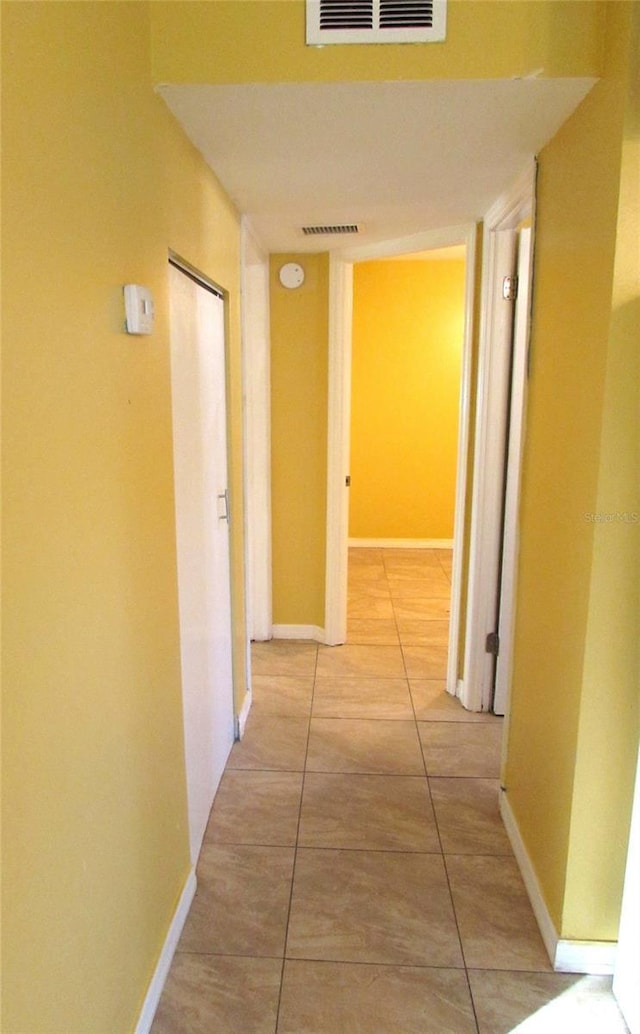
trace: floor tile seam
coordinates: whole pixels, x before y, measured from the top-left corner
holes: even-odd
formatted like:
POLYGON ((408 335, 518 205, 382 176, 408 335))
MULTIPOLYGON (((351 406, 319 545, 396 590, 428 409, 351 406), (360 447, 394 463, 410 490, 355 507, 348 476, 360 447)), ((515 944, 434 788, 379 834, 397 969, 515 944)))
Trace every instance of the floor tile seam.
MULTIPOLYGON (((470 726, 489 727, 494 726, 498 727, 498 723, 490 720, 484 721, 480 721, 471 719, 467 720, 438 719, 436 723, 443 725, 449 725, 453 727, 462 726, 470 726)), ((425 681, 442 681, 437 679, 427 680, 425 681)), ((490 713, 488 712, 471 712, 474 713, 490 713)), ((500 716, 494 716, 499 720, 500 720, 500 716)), ((434 724, 431 720, 428 724, 434 724)), ((424 722, 424 719, 417 720, 424 722)))
POLYGON ((391 773, 376 771, 371 772, 357 771, 346 771, 323 770, 307 769, 308 773, 314 775, 335 775, 343 777, 345 776, 357 778, 360 777, 370 777, 383 779, 390 778, 394 779, 397 778, 419 780, 424 780, 427 778, 424 774, 412 773, 405 774, 396 772, 391 773))
POLYGON ((401 722, 412 723, 414 719, 411 716, 407 717, 385 717, 362 715, 339 715, 311 714, 311 720, 342 721, 358 721, 381 722, 401 722))
POLYGON ((207 950, 209 951, 199 951, 177 948, 174 954, 174 957, 181 955, 186 956, 222 958, 256 960, 270 960, 282 963, 286 956, 283 954, 267 954, 261 955, 253 953, 241 952, 219 951, 207 950))
POLYGON ((237 766, 235 765, 230 767, 226 770, 236 772, 251 772, 256 773, 261 772, 266 773, 270 772, 284 774, 282 773, 299 774, 304 773, 304 769, 298 768, 254 767, 237 766))
POLYGON ((414 776, 422 779, 421 774, 414 771, 410 772, 406 771, 402 772, 388 772, 377 770, 361 770, 357 771, 337 769, 320 769, 307 767, 306 772, 313 774, 357 775, 379 775, 392 777, 401 777, 414 776))
POLYGON ((442 851, 436 850, 431 850, 391 848, 355 847, 351 846, 347 847, 337 847, 333 845, 311 845, 299 843, 298 847, 300 851, 318 851, 327 852, 332 851, 344 854, 375 854, 388 856, 390 855, 407 856, 444 857, 442 851))
POLYGON ((425 779, 423 772, 409 771, 385 771, 369 769, 352 770, 334 769, 320 769, 307 766, 306 772, 315 775, 363 776, 379 776, 391 778, 408 778, 425 779))
POLYGON ((477 1031, 481 1029, 472 990, 462 936, 449 873, 447 866, 446 857, 443 852, 443 863, 446 880, 452 907, 453 916, 459 943, 464 972, 472 1009, 477 1031))
POLYGON ((385 968, 399 968, 420 971, 429 971, 433 970, 464 973, 466 972, 464 965, 445 965, 441 964, 394 962, 382 962, 378 960, 345 958, 341 957, 316 957, 304 955, 290 955, 286 954, 283 962, 296 962, 338 964, 342 966, 361 966, 385 968))
POLYGON ((291 919, 299 844, 307 767, 311 730, 311 724, 317 677, 319 654, 320 652, 318 648, 316 655, 311 693, 310 710, 308 721, 306 742, 303 762, 301 786, 295 837, 293 848, 293 859, 289 897, 284 934, 283 963, 276 1015, 276 1032, 279 1026, 284 972, 284 958, 286 958, 291 919))
POLYGON ((364 966, 373 969, 396 969, 419 972, 428 971, 436 971, 462 973, 464 968, 460 966, 452 966, 424 963, 378 962, 378 961, 312 957, 302 956, 284 956, 285 964, 289 962, 299 962, 329 966, 334 965, 360 967, 364 966))

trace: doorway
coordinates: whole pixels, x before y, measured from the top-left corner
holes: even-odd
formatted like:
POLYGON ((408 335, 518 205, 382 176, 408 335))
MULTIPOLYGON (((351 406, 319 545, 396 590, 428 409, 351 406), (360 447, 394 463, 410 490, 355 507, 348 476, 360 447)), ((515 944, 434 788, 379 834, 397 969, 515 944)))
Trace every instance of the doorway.
POLYGON ((464 340, 461 365, 453 556, 451 616, 446 679, 448 693, 457 694, 463 552, 472 361, 472 344, 476 226, 446 228, 372 246, 351 249, 332 254, 330 275, 329 360, 329 430, 327 504, 327 550, 325 640, 330 646, 345 642, 347 630, 347 560, 349 512, 349 489, 348 485, 350 452, 351 333, 353 304, 353 263, 464 245, 466 256, 464 340))
POLYGON ((452 548, 453 535, 461 363, 464 325, 465 248, 460 246, 354 264, 350 450, 349 545, 384 548, 452 548))
POLYGON ((446 676, 460 387, 464 319, 465 247, 458 246, 354 264, 350 445, 349 548, 347 643, 400 642, 403 648, 428 647, 431 672, 443 681, 446 676))
POLYGON ((172 408, 181 663, 190 850, 193 865, 197 861, 214 796, 234 740, 227 464, 225 305, 222 292, 178 259, 169 259, 172 408))

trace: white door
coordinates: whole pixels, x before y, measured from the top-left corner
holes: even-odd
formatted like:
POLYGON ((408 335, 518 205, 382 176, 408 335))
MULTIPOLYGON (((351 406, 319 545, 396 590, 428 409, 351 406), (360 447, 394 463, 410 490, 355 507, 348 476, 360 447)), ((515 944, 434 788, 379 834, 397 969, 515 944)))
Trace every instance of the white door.
POLYGON ((191 862, 197 861, 213 799, 234 739, 229 564, 229 524, 227 482, 227 445, 224 304, 222 297, 175 266, 170 264, 170 311, 173 436, 183 707, 191 862))
POLYGON ((515 622, 515 599, 518 544, 518 515, 527 377, 532 243, 532 230, 527 228, 518 233, 518 251, 517 276, 518 290, 514 317, 509 419, 507 442, 503 532, 500 582, 498 588, 498 654, 496 658, 493 710, 498 716, 506 713, 512 666, 512 651, 515 622))

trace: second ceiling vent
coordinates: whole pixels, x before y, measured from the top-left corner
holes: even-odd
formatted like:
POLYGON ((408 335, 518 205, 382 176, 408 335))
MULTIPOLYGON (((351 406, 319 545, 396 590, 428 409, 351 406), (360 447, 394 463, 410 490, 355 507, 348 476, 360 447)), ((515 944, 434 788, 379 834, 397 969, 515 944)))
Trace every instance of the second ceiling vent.
POLYGON ((311 225, 302 227, 302 232, 306 235, 331 235, 356 234, 360 232, 360 228, 358 224, 327 224, 323 225, 311 225))
POLYGON ((307 44, 389 43, 436 42, 446 39, 446 0, 306 0, 307 44))

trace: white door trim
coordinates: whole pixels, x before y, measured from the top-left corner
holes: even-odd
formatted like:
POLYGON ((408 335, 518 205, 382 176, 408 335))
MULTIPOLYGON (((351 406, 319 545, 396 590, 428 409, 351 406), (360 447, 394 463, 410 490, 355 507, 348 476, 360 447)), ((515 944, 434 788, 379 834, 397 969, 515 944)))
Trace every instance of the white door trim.
POLYGON ((472 361, 476 226, 469 224, 425 232, 377 244, 358 246, 334 252, 330 258, 329 324, 329 380, 326 589, 325 606, 325 640, 328 645, 337 645, 346 641, 346 615, 348 539, 348 490, 344 483, 348 474, 351 373, 351 328, 353 291, 353 263, 463 244, 466 248, 465 319, 461 381, 454 538, 454 563, 452 575, 452 601, 447 678, 447 690, 453 694, 457 691, 464 524, 472 361))
POLYGON ((246 592, 248 640, 268 640, 272 634, 271 483, 271 461, 269 275, 268 257, 255 235, 247 218, 243 216, 241 224, 241 294, 244 450, 245 491, 246 592))
POLYGON ((347 608, 347 578, 349 498, 346 478, 349 472, 352 315, 353 291, 353 263, 331 253, 329 275, 329 328, 327 482, 327 528, 325 594, 325 620, 324 637, 326 645, 337 645, 346 642, 347 608))
POLYGON ((516 600, 517 560, 519 545, 519 524, 518 520, 524 432, 526 413, 527 367, 529 342, 532 271, 532 228, 519 230, 517 268, 518 286, 513 335, 513 350, 509 428, 507 441, 506 474, 502 551, 503 555, 500 588, 500 602, 498 619, 499 653, 496 662, 493 709, 496 714, 503 715, 507 713, 511 679, 516 600))
POLYGON ((524 220, 534 215, 535 161, 532 160, 512 187, 499 198, 486 214, 483 253, 482 293, 474 458, 464 670, 460 694, 464 706, 473 711, 490 710, 493 690, 493 659, 486 651, 486 635, 495 631, 495 614, 500 544, 502 533, 502 501, 505 450, 504 425, 501 434, 497 432, 496 416, 508 395, 507 379, 510 375, 510 364, 503 363, 495 347, 500 322, 505 315, 495 304, 495 288, 499 264, 503 257, 504 231, 513 230, 524 220), (498 492, 500 503, 496 502, 498 492))

